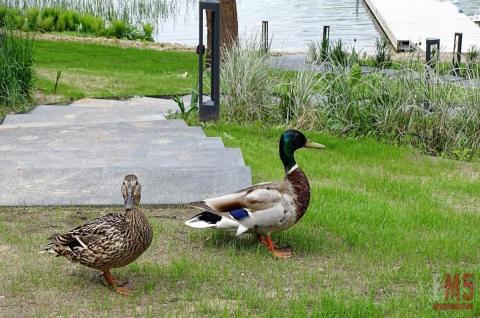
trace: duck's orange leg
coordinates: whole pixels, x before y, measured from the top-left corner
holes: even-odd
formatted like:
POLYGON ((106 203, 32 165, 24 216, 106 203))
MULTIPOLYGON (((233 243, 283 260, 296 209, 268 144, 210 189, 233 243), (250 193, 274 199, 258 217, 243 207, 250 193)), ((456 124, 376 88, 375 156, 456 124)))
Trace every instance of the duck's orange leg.
POLYGON ((114 278, 110 272, 111 271, 105 271, 104 273, 103 271, 103 276, 106 280, 112 287, 116 292, 123 295, 128 296, 131 290, 130 288, 126 287, 118 287, 118 280, 114 278))
POLYGON ((294 255, 292 250, 288 248, 284 249, 280 248, 272 241, 270 236, 268 235, 263 236, 259 234, 258 239, 261 244, 265 245, 272 255, 279 258, 290 258, 294 255))

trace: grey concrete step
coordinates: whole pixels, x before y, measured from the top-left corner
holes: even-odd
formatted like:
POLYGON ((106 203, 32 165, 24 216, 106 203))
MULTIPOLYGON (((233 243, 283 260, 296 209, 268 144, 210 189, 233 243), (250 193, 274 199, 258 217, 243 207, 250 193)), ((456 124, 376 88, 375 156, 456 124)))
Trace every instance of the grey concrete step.
MULTIPOLYGON (((104 108, 116 108, 117 106, 140 107, 149 107, 154 108, 159 111, 165 114, 170 111, 174 111, 178 110, 178 105, 171 99, 156 98, 142 97, 136 97, 126 100, 117 100, 95 99, 89 99, 89 98, 78 100, 69 105, 77 107, 104 108)), ((183 99, 186 105, 190 105, 190 100, 189 96, 184 96, 183 99)))
MULTIPOLYGON (((160 116, 161 119, 165 119, 164 115, 160 112, 140 110, 124 109, 126 110, 113 110, 109 109, 101 111, 97 109, 89 109, 75 108, 68 106, 63 106, 66 108, 50 111, 33 111, 27 114, 21 114, 7 115, 3 124, 9 125, 16 124, 51 122, 57 122, 77 124, 90 123, 95 121, 95 120, 103 122, 114 121, 112 122, 127 121, 130 117, 155 115, 160 116)), ((62 107, 60 106, 51 106, 54 107, 62 107)))
POLYGON ((101 104, 96 106, 82 105, 39 105, 32 109, 28 114, 32 115, 47 114, 60 114, 70 112, 76 112, 80 113, 82 112, 89 113, 96 112, 101 113, 122 112, 149 112, 157 114, 162 114, 166 113, 161 109, 163 108, 153 105, 130 105, 126 103, 113 106, 108 104, 104 105, 101 104))
POLYGON ((180 168, 219 167, 223 168, 230 167, 239 167, 244 166, 242 155, 239 149, 226 148, 214 148, 208 149, 200 148, 195 150, 176 147, 168 149, 130 149, 116 148, 104 149, 101 157, 97 150, 88 149, 74 150, 62 150, 40 149, 33 151, 24 150, 19 151, 17 150, 0 152, 1 156, 0 162, 3 169, 12 169, 37 168, 52 169, 65 168, 66 163, 70 167, 86 168, 93 167, 148 167, 171 168, 180 168))
POLYGON ((142 204, 177 204, 198 200, 231 192, 250 185, 251 179, 251 173, 249 167, 209 168, 196 168, 168 169, 137 167, 120 168, 114 167, 108 168, 88 168, 42 169, 33 168, 23 169, 0 169, 0 205, 6 206, 53 205, 103 205, 122 204, 122 197, 120 191, 121 183, 125 175, 132 173, 137 175, 142 186, 142 204))
MULTIPOLYGON (((151 120, 139 120, 131 122, 126 118, 122 118, 121 117, 122 121, 101 123, 87 122, 78 123, 68 122, 68 126, 70 126, 74 129, 80 129, 86 125, 95 125, 99 128, 105 127, 105 129, 109 129, 111 127, 118 128, 120 127, 124 129, 131 127, 137 129, 141 128, 146 129, 154 127, 157 129, 184 128, 188 128, 188 125, 182 120, 157 120, 159 119, 151 120)), ((1 127, 5 125, 15 125, 14 121, 18 121, 18 124, 22 123, 21 121, 25 120, 27 124, 28 123, 36 123, 31 119, 30 115, 24 114, 18 115, 7 115, 6 120, 11 116, 16 116, 10 119, 9 123, 3 121, 4 124, 0 126, 1 127)), ((20 126, 17 128, 24 128, 21 130, 29 131, 33 131, 38 129, 35 127, 26 127, 20 126), (36 128, 30 130, 28 128, 36 128)), ((65 128, 60 127, 51 129, 58 130, 65 130, 65 128)), ((40 128, 39 130, 46 130, 40 128)))
POLYGON ((193 138, 201 138, 206 137, 200 127, 189 127, 182 121, 144 121, 140 122, 110 123, 48 127, 24 127, 0 130, 0 137, 3 142, 7 143, 11 140, 15 141, 30 140, 35 140, 39 141, 51 138, 61 139, 66 138, 93 138, 93 140, 103 139, 112 140, 128 140, 137 134, 145 134, 152 138, 159 137, 167 137, 172 138, 178 136, 193 138))
POLYGON ((195 139, 182 136, 174 137, 168 136, 164 137, 158 136, 152 139, 143 140, 139 140, 142 136, 142 134, 130 136, 133 138, 113 138, 109 140, 103 139, 93 140, 81 138, 61 139, 29 140, 20 140, 16 142, 0 143, 0 157, 5 152, 14 150, 20 153, 26 153, 40 151, 44 149, 51 151, 82 150, 87 149, 97 152, 99 156, 103 156, 103 152, 107 154, 113 149, 145 151, 168 151, 173 149, 177 149, 185 151, 195 151, 201 149, 212 149, 225 148, 221 139, 216 137, 201 138, 195 139))
POLYGON ((9 119, 7 122, 0 126, 0 130, 24 127, 26 128, 31 127, 42 127, 65 126, 80 124, 87 124, 85 125, 108 123, 136 122, 165 120, 165 116, 161 114, 153 115, 138 115, 114 117, 113 116, 105 117, 101 117, 93 116, 89 117, 87 121, 82 121, 75 118, 69 118, 59 121, 52 121, 52 118, 48 118, 37 120, 31 117, 27 114, 20 114, 16 115, 7 115, 10 116, 16 116, 9 119))

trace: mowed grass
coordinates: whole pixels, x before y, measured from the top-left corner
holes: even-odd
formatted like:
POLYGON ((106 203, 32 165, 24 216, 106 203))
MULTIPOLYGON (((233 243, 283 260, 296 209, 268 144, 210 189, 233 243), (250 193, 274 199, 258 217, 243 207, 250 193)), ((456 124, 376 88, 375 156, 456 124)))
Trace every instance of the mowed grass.
POLYGON ((192 51, 158 51, 150 49, 132 48, 124 48, 117 46, 95 44, 70 41, 59 41, 37 40, 35 47, 35 57, 36 87, 42 91, 44 95, 51 95, 57 101, 82 98, 83 97, 122 97, 151 95, 156 96, 189 93, 197 81, 197 55, 192 51), (62 71, 56 93, 55 84, 58 71, 62 71))
MULTIPOLYGON (((67 317, 116 316, 229 316, 299 317, 303 316, 348 317, 480 316, 479 283, 480 165, 423 156, 412 150, 383 144, 373 140, 343 139, 307 131, 309 138, 327 145, 325 150, 301 149, 296 154, 297 161, 309 177, 312 188, 311 205, 305 217, 290 230, 273 237, 282 244, 289 244, 295 249, 296 257, 288 260, 275 260, 250 234, 240 238, 212 231, 199 231, 185 227, 182 222, 196 212, 188 209, 167 209, 145 208, 156 233, 152 245, 140 259, 125 268, 114 270, 114 275, 130 280, 136 290, 130 298, 117 295, 104 286, 97 272, 79 265, 72 265, 63 259, 37 253, 50 234, 67 230, 92 218, 121 208, 0 208, 0 316, 63 316, 67 317), (443 286, 443 274, 456 273, 474 273, 476 281, 473 311, 437 312, 432 309, 434 302, 443 302, 443 288, 439 295, 434 293, 434 276, 443 286)), ((209 136, 221 136, 227 146, 241 148, 246 162, 252 169, 254 182, 278 180, 284 176, 278 153, 278 140, 281 130, 216 124, 207 126, 205 130, 209 136)))

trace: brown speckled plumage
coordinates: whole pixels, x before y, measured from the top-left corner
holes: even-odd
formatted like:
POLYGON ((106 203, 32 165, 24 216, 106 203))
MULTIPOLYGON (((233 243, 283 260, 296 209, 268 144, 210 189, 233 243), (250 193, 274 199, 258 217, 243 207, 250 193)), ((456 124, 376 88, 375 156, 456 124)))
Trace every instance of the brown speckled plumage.
POLYGON ((286 175, 285 179, 289 182, 293 189, 294 195, 294 205, 295 203, 297 217, 296 222, 300 220, 305 213, 309 205, 310 197, 310 186, 307 178, 303 171, 299 168, 297 168, 287 175, 286 175))
POLYGON ((124 214, 112 213, 91 221, 64 234, 51 236, 51 242, 46 249, 52 250, 57 254, 63 256, 74 262, 78 262, 83 265, 103 271, 124 266, 132 262, 140 256, 149 246, 152 240, 153 234, 152 229, 147 219, 139 207, 135 207, 124 214))
POLYGON ((110 269, 124 266, 136 260, 151 244, 153 235, 152 227, 139 206, 141 192, 141 188, 135 176, 129 174, 125 179, 121 189, 125 199, 126 209, 125 213, 112 213, 88 222, 64 234, 55 234, 50 237, 50 243, 45 247, 45 251, 65 257, 71 261, 108 273, 110 269))

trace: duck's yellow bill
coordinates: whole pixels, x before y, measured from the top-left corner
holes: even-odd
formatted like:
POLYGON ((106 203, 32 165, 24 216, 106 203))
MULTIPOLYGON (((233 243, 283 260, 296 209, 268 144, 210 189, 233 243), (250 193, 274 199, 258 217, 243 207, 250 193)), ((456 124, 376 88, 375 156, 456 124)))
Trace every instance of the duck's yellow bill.
POLYGON ((307 140, 304 147, 308 148, 325 149, 326 147, 326 146, 312 141, 307 139, 307 140))

